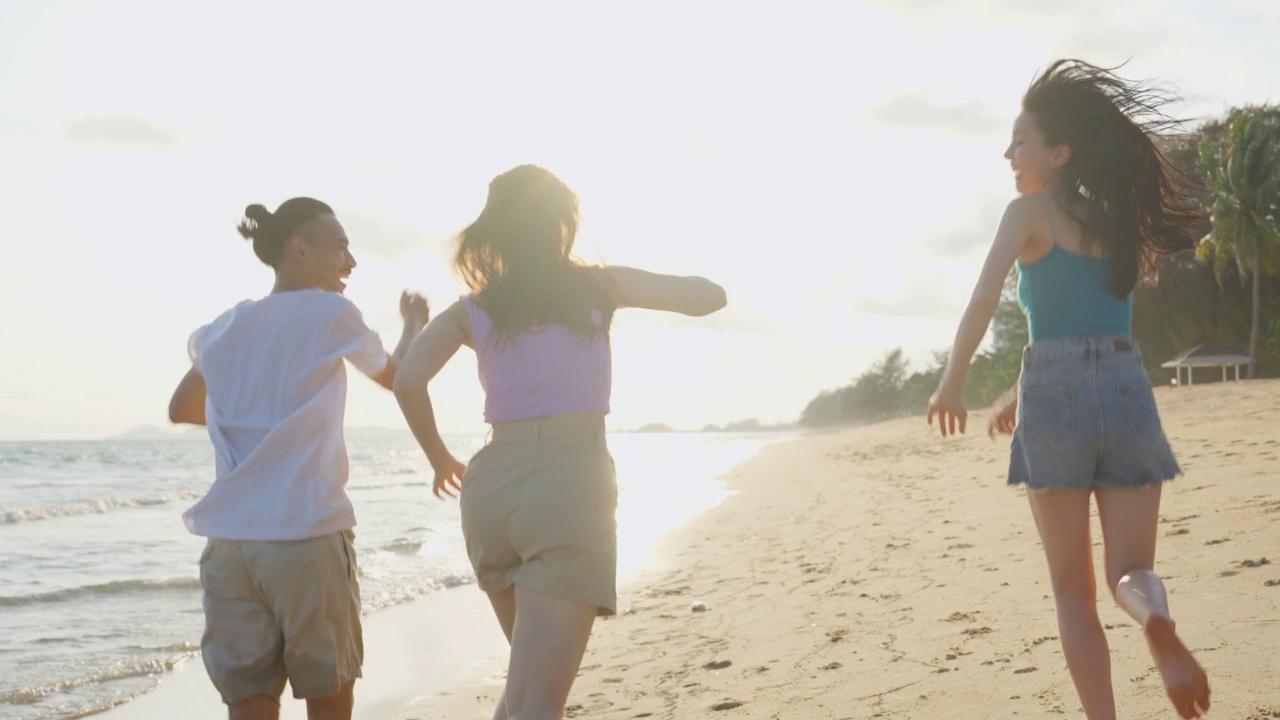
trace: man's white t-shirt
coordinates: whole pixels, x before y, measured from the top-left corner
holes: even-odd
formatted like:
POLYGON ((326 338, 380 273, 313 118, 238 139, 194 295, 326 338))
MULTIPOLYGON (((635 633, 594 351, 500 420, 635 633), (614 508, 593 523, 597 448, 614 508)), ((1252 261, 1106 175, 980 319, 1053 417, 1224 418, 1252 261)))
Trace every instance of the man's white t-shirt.
POLYGON ((343 429, 347 387, 344 359, 368 376, 376 376, 386 368, 389 358, 378 335, 368 328, 356 306, 340 294, 320 289, 277 293, 236 306, 190 336, 189 353, 207 388, 206 421, 216 456, 216 479, 205 496, 182 515, 190 533, 219 539, 281 541, 308 539, 351 528, 356 524, 354 511, 345 490, 349 474, 343 429))

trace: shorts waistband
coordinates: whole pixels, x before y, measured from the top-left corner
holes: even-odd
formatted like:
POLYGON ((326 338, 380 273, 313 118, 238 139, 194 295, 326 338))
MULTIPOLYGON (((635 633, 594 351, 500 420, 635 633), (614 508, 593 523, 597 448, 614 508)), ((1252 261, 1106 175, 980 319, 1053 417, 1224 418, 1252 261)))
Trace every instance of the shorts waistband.
POLYGON ((591 415, 562 415, 491 424, 490 443, 524 443, 553 442, 583 445, 601 445, 605 443, 606 433, 604 417, 591 415))
POLYGON ((1034 342, 1024 349, 1024 359, 1028 360, 1072 357, 1093 358, 1117 355, 1139 355, 1140 351, 1136 341, 1130 336, 1100 336, 1092 337, 1069 338, 1034 342))

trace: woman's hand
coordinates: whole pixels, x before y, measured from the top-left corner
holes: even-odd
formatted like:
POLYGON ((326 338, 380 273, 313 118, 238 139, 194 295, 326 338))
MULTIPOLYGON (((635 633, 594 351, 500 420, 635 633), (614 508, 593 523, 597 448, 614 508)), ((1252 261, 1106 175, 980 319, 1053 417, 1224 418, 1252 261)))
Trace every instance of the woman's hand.
POLYGON ((929 404, 927 419, 932 427, 935 414, 939 421, 939 429, 943 437, 956 434, 957 426, 960 433, 965 433, 967 417, 967 412, 961 399, 961 392, 944 384, 932 397, 929 404))
POLYGON ((1016 398, 997 409, 989 421, 988 428, 989 437, 994 440, 997 433, 1004 435, 1011 435, 1016 426, 1017 402, 1016 398))
POLYGON ((466 470, 466 466, 451 455, 446 453, 446 457, 437 462, 432 463, 435 474, 433 485, 433 494, 440 499, 444 499, 442 494, 456 498, 456 492, 460 492, 462 479, 466 470))

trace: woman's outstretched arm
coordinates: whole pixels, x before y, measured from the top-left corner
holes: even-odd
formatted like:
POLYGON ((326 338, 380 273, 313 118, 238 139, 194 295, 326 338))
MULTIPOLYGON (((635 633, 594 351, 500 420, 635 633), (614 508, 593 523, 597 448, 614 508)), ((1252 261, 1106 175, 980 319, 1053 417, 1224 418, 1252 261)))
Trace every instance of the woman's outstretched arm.
POLYGON ((947 435, 965 431, 967 415, 961 396, 971 361, 988 329, 1000 301, 1005 280, 1015 262, 1030 242, 1036 223, 1036 200, 1030 196, 1022 196, 1011 202, 1004 213, 980 275, 956 334, 948 363, 938 388, 930 402, 927 419, 931 425, 936 414, 939 418, 941 435, 947 435))
POLYGON ((728 301, 724 289, 712 281, 696 276, 680 276, 660 274, 628 267, 611 266, 603 268, 614 289, 618 307, 631 307, 673 312, 693 316, 705 316, 724 308, 728 301))
POLYGON ((469 319, 466 306, 461 302, 457 302, 430 322, 411 344, 396 373, 393 391, 410 428, 435 471, 433 491, 439 498, 442 492, 453 497, 453 490, 458 490, 465 467, 452 456, 440 435, 427 386, 469 337, 469 319))

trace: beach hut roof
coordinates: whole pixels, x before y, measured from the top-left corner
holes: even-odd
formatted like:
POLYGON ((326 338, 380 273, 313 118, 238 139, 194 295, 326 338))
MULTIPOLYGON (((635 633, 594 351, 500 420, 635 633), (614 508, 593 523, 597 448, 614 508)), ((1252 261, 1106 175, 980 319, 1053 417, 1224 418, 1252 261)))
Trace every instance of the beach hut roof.
POLYGON ((1188 367, 1213 367, 1243 365, 1248 364, 1249 360, 1248 356, 1229 346, 1213 343, 1206 343, 1195 347, 1162 364, 1165 368, 1188 367))

